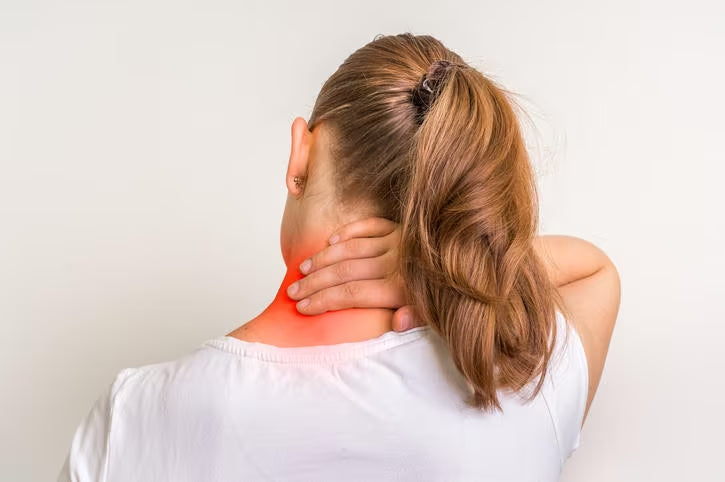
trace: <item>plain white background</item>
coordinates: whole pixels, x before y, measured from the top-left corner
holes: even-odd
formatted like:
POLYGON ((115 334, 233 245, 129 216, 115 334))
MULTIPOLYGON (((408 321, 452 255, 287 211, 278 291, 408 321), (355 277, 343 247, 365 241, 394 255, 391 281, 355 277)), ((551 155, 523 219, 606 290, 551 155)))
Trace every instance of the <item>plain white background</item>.
POLYGON ((140 1, 126 2, 1 0, 0 11, 0 477, 8 481, 54 480, 77 425, 120 369, 174 358, 254 317, 271 300, 284 272, 278 245, 291 121, 298 115, 308 117, 320 86, 346 56, 381 33, 433 34, 475 66, 518 93, 532 116, 526 133, 539 176, 542 233, 563 233, 583 237, 603 248, 618 265, 622 281, 622 304, 605 371, 578 450, 565 467, 564 481, 723 481, 722 454, 725 428, 722 347, 725 330, 723 148, 725 12, 721 2, 608 1, 396 2, 140 1))

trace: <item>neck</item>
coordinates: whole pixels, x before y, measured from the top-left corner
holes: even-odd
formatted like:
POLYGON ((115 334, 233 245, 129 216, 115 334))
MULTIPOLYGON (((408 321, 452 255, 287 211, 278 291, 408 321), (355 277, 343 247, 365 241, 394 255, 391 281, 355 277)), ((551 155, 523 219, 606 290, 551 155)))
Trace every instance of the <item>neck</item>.
POLYGON ((330 311, 323 314, 310 316, 301 314, 296 310, 296 301, 288 297, 287 290, 290 284, 304 277, 298 268, 299 264, 317 250, 311 252, 306 256, 297 256, 290 264, 274 299, 265 310, 253 319, 228 335, 244 340, 264 343, 284 347, 326 345, 369 340, 392 330, 393 309, 362 309, 358 308, 330 311))

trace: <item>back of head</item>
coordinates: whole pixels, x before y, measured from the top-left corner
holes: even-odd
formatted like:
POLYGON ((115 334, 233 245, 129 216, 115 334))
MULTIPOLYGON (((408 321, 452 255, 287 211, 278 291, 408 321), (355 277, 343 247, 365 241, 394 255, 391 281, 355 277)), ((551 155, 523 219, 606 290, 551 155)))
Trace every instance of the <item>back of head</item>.
MULTIPOLYGON (((434 329, 447 344, 455 363, 474 391, 470 404, 485 410, 501 409, 497 389, 519 391, 532 380, 545 373, 554 346, 556 309, 563 304, 532 247, 538 225, 538 203, 534 177, 514 110, 506 92, 433 37, 405 34, 379 37, 350 55, 322 87, 309 121, 310 130, 322 122, 331 130, 337 198, 344 204, 365 203, 377 207, 377 214, 402 224, 400 272, 420 319, 434 329)), ((544 382, 542 375, 529 399, 537 394, 544 382)))

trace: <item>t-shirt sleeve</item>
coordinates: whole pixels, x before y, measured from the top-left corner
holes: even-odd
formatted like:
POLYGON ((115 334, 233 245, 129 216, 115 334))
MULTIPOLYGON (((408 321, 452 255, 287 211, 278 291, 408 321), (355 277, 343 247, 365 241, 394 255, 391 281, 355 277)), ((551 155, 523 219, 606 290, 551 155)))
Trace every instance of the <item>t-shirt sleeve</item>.
POLYGON ((550 381, 548 404, 555 427, 557 439, 559 444, 561 461, 565 462, 579 446, 581 434, 581 428, 588 396, 588 364, 581 339, 575 328, 567 322, 561 313, 557 311, 557 339, 554 355, 551 360, 550 381))
POLYGON ((130 376, 134 373, 135 369, 125 369, 118 374, 113 382, 97 399, 89 412, 77 428, 72 439, 70 448, 58 477, 57 482, 102 482, 106 480, 106 468, 109 451, 110 432, 112 427, 113 409, 118 392, 130 376))

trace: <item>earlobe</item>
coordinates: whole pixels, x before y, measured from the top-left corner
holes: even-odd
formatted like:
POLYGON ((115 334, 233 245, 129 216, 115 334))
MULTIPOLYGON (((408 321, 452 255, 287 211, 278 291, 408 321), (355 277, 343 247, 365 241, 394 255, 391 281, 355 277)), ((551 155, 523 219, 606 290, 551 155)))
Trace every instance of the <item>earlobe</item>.
POLYGON ((302 117, 298 117, 293 120, 291 131, 291 149, 286 178, 286 184, 289 193, 295 196, 299 196, 304 191, 304 182, 306 178, 308 164, 311 139, 311 133, 308 128, 307 122, 302 117))

